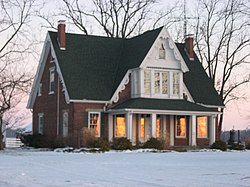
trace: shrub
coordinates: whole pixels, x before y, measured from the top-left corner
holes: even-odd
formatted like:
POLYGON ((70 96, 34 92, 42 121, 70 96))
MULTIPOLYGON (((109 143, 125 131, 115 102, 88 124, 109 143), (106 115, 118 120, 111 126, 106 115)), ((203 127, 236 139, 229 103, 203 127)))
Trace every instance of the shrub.
POLYGON ((227 149, 227 145, 226 142, 219 140, 217 141, 216 141, 212 144, 211 148, 214 149, 218 149, 224 151, 228 150, 227 149))
POLYGON ((100 148, 100 151, 104 151, 102 152, 109 151, 110 150, 110 146, 108 142, 103 138, 99 138, 93 142, 90 146, 91 147, 96 148, 100 148))
POLYGON ((143 148, 151 148, 161 150, 163 150, 165 146, 165 142, 162 140, 161 140, 154 138, 150 138, 143 146, 143 148))
POLYGON ((123 137, 121 138, 115 138, 113 142, 112 148, 116 150, 125 150, 130 149, 131 151, 132 147, 132 144, 127 138, 123 137))
POLYGON ((52 145, 51 141, 45 138, 44 135, 38 134, 34 134, 30 135, 23 135, 21 136, 21 140, 24 145, 36 148, 41 148, 50 147, 51 143, 52 145))
POLYGON ((95 129, 91 128, 84 127, 81 133, 82 133, 82 134, 81 138, 82 137, 80 146, 89 147, 96 139, 95 132, 96 134, 95 129))
POLYGON ((242 144, 239 144, 235 143, 227 147, 230 149, 233 150, 244 150, 245 148, 246 147, 242 144))
POLYGON ((247 138, 245 141, 245 147, 246 149, 250 149, 250 138, 247 138))

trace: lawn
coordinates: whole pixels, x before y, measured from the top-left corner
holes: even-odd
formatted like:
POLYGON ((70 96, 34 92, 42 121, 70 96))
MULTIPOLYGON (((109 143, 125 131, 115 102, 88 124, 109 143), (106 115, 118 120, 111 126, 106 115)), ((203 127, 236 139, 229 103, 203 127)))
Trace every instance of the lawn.
POLYGON ((187 186, 208 186, 221 187, 250 186, 250 151, 226 152, 180 152, 152 153, 135 151, 99 153, 66 153, 49 151, 10 149, 4 151, 0 151, 0 187, 95 187, 140 187, 187 186))

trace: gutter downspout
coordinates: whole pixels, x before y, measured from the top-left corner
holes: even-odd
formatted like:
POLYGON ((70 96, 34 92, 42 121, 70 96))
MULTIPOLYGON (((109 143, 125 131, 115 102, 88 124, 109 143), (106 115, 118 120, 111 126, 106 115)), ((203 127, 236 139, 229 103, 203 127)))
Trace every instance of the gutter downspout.
POLYGON ((59 93, 60 95, 59 90, 59 75, 57 79, 58 80, 57 83, 57 138, 59 135, 59 100, 60 102, 59 97, 59 93))

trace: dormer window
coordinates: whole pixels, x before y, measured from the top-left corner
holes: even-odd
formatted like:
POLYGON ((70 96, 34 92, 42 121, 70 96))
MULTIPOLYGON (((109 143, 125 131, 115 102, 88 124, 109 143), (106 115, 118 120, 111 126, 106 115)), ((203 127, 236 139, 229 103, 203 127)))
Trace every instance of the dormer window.
POLYGON ((173 72, 173 94, 175 95, 179 95, 180 89, 180 74, 177 72, 173 72))
POLYGON ((165 59, 165 49, 163 44, 162 43, 159 49, 159 59, 165 59))

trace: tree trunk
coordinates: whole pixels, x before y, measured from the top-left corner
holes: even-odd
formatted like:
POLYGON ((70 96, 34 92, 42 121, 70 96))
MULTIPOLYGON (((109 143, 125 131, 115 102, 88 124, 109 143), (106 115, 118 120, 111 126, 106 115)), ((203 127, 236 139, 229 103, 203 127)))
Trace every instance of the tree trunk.
MULTIPOLYGON (((4 146, 3 148, 3 135, 2 128, 2 124, 0 124, 0 150, 3 150, 4 146)), ((0 121, 0 123, 1 123, 1 122, 0 121)))
POLYGON ((224 112, 224 108, 222 108, 221 107, 220 112, 222 112, 222 113, 219 118, 218 131, 218 135, 219 139, 221 139, 222 129, 223 122, 224 112))

